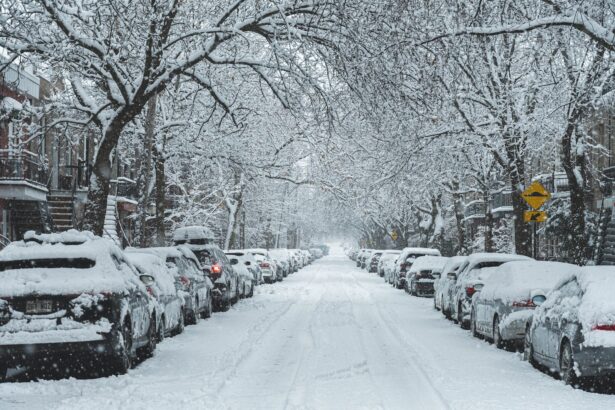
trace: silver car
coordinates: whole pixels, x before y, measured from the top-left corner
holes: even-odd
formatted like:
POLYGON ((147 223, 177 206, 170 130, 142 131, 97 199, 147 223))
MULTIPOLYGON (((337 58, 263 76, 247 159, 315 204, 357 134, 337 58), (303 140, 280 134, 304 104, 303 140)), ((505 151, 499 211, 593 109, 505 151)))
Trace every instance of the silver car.
POLYGON ((441 311, 446 317, 449 317, 448 313, 450 309, 447 296, 450 285, 454 283, 448 275, 451 274, 455 275, 460 267, 461 267, 468 257, 465 256, 456 256, 450 258, 442 270, 439 277, 434 281, 434 308, 441 311))
POLYGON ((559 374, 565 383, 577 386, 583 378, 598 378, 615 376, 615 302, 612 295, 615 288, 615 266, 592 266, 579 268, 577 272, 562 281, 547 297, 546 301, 537 308, 526 333, 525 356, 532 363, 544 366, 559 374))
POLYGON ((526 327, 532 316, 534 309, 546 296, 562 279, 578 270, 578 266, 559 262, 530 261, 507 262, 498 267, 485 282, 482 288, 473 298, 470 323, 470 327, 473 335, 486 338, 493 341, 498 348, 523 346, 526 327))
POLYGON ((491 253, 477 253, 469 256, 464 264, 460 269, 458 274, 448 275, 453 279, 455 283, 449 287, 450 313, 454 321, 460 324, 461 328, 469 328, 472 298, 477 289, 477 284, 479 288, 493 271, 493 268, 507 262, 519 260, 531 260, 531 258, 519 255, 491 253))

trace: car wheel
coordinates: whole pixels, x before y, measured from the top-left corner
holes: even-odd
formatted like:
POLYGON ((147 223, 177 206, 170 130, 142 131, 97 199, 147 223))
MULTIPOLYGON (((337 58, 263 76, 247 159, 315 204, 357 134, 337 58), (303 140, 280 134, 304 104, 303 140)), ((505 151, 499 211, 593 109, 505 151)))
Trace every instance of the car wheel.
POLYGON ((156 348, 158 337, 156 326, 156 318, 152 317, 150 320, 150 324, 148 332, 148 344, 140 350, 138 355, 140 360, 144 360, 153 356, 156 348))
POLYGON ((571 345, 566 339, 562 344, 560 348, 560 376, 564 383, 572 386, 576 388, 579 384, 579 379, 574 368, 574 359, 571 345))
POLYGON ((254 295, 254 285, 252 284, 250 288, 250 292, 248 296, 250 298, 252 298, 254 295))
POLYGON ((178 323, 173 333, 173 336, 178 335, 184 332, 186 319, 185 311, 182 309, 180 312, 178 323))
POLYGON ((0 382, 4 382, 7 380, 8 366, 4 364, 0 364, 0 382))
POLYGON ((533 367, 537 367, 537 364, 534 358, 534 351, 532 342, 531 337, 530 326, 528 325, 525 330, 524 341, 524 353, 523 358, 530 363, 533 367))
POLYGON ((158 338, 157 342, 159 343, 163 341, 165 337, 165 317, 164 315, 161 317, 160 326, 157 327, 157 338, 158 338))
POLYGON ((474 336, 472 337, 480 338, 480 335, 477 330, 476 325, 475 311, 473 308, 471 312, 470 326, 471 334, 474 336))
POLYGON ((116 353, 115 361, 115 365, 112 373, 120 375, 127 373, 132 366, 132 328, 129 320, 125 320, 120 331, 119 349, 116 353))
POLYGON ((229 293, 225 299, 220 306, 220 310, 223 312, 230 310, 232 303, 230 295, 230 292, 227 288, 227 293, 229 293))
POLYGON ((504 348, 504 342, 501 336, 500 329, 500 321, 498 316, 496 316, 493 321, 493 326, 492 330, 493 340, 494 345, 499 349, 500 349, 504 348))
POLYGON ((202 314, 202 318, 207 319, 211 317, 213 309, 213 306, 211 294, 208 297, 208 304, 207 308, 202 314))
POLYGON ((457 308, 456 317, 456 323, 458 323, 463 329, 463 318, 462 307, 461 303, 459 303, 457 308))

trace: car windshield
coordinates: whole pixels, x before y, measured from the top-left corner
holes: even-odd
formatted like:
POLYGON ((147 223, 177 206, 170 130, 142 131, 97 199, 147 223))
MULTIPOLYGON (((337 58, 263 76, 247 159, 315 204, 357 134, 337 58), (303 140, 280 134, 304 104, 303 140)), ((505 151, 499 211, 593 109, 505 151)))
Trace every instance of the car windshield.
POLYGON ((207 250, 195 250, 194 253, 203 267, 204 266, 212 265, 212 260, 210 252, 207 250))
POLYGON ((10 270, 43 268, 48 269, 70 268, 77 269, 88 269, 95 266, 95 261, 88 258, 51 258, 49 259, 38 259, 20 260, 4 261, 0 262, 0 271, 10 270))

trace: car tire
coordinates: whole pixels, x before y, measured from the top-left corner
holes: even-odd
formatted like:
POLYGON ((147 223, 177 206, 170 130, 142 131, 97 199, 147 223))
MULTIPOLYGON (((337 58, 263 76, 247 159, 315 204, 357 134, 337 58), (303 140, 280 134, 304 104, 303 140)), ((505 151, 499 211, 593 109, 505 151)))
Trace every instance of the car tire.
POLYGON ((463 327, 464 329, 463 316, 463 312, 461 303, 459 303, 457 307, 456 318, 456 323, 460 325, 462 329, 463 327))
POLYGON ((250 293, 248 295, 249 298, 252 298, 254 295, 254 289, 255 287, 253 283, 250 288, 250 293))
POLYGON ((471 312, 470 326, 470 330, 473 337, 481 339, 481 335, 478 332, 476 326, 476 322, 475 311, 473 308, 471 312))
POLYGON ((207 319, 211 317, 213 310, 213 306, 211 294, 208 297, 208 304, 207 309, 202 312, 202 317, 203 319, 207 319))
POLYGON ((175 336, 180 334, 184 332, 185 328, 186 318, 185 312, 183 309, 180 311, 180 315, 178 323, 172 334, 175 336))
POLYGON ((505 347, 505 343, 502 338, 501 335, 499 327, 500 323, 500 318, 496 315, 494 318, 492 328, 493 343, 498 349, 502 349, 505 347))
POLYGON ((4 364, 0 364, 0 383, 5 382, 7 379, 8 370, 8 366, 4 364))
POLYGON ((132 329, 130 320, 126 319, 123 324, 120 333, 121 337, 119 341, 120 345, 119 350, 114 358, 114 363, 111 374, 122 375, 127 373, 132 367, 132 329))
POLYGON ((538 368, 537 363, 534 357, 534 352, 533 345, 531 341, 531 335, 530 326, 528 325, 525 330, 524 341, 524 347, 523 358, 535 368, 538 368))
MULTIPOLYGON (((229 294, 227 298, 222 303, 220 306, 220 311, 223 312, 229 311, 232 305, 230 294, 229 294)), ((229 292, 229 290, 226 291, 229 292)))
POLYGON ((569 385, 575 388, 579 387, 579 379, 574 368, 574 358, 571 345, 568 340, 564 340, 560 347, 559 361, 560 369, 560 377, 563 382, 567 385, 569 385))
POLYGON ((156 322, 156 318, 152 317, 150 320, 150 325, 148 331, 148 341, 147 345, 140 349, 138 353, 138 357, 141 361, 154 356, 154 351, 155 353, 158 338, 156 322))
POLYGON ((158 344, 162 342, 165 338, 165 325, 164 327, 165 320, 166 320, 164 315, 161 317, 160 326, 157 327, 157 335, 158 341, 157 339, 158 344))

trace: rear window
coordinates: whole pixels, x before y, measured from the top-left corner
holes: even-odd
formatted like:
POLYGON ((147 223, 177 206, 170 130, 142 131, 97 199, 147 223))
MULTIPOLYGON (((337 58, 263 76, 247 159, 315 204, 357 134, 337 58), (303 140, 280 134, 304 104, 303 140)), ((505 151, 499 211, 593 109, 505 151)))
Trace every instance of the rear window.
POLYGON ((211 243, 213 242, 209 239, 203 238, 199 238, 195 239, 177 239, 174 241, 176 245, 189 244, 202 245, 206 245, 211 243))
POLYGON ((208 266, 213 264, 211 255, 209 251, 207 250, 196 250, 198 251, 193 251, 201 264, 201 265, 205 266, 207 265, 208 266))
POLYGON ((10 270, 42 268, 53 269, 65 268, 82 269, 87 269, 95 267, 95 261, 88 258, 54 258, 52 259, 36 259, 22 260, 4 261, 0 262, 0 271, 10 270))

